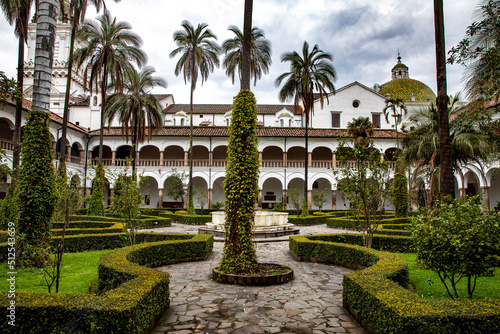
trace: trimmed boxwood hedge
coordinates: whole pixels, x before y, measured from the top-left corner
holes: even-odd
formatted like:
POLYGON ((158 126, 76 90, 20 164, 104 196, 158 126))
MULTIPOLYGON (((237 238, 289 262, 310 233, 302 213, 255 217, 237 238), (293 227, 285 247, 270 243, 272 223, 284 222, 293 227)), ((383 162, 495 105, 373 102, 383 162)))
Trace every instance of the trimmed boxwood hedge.
POLYGON ((442 334, 469 333, 500 333, 500 301, 489 299, 477 301, 466 300, 454 301, 434 301, 425 299, 404 288, 408 281, 408 271, 406 261, 398 255, 357 246, 335 243, 328 241, 332 237, 324 236, 291 236, 289 241, 291 253, 299 260, 311 260, 330 263, 335 263, 352 267, 369 267, 344 275, 343 283, 343 302, 346 309, 371 332, 392 334, 393 333, 438 333, 442 334))
POLYGON ((379 225, 377 230, 373 233, 375 234, 384 235, 392 235, 407 236, 411 236, 411 232, 410 231, 405 229, 397 228, 394 229, 393 227, 399 227, 401 226, 406 227, 406 224, 399 224, 401 225, 393 224, 383 224, 379 225))
MULTIPOLYGON (((355 229, 358 228, 358 223, 356 218, 352 216, 347 217, 333 217, 335 218, 327 217, 326 222, 327 226, 337 228, 355 229)), ((409 224, 409 218, 391 218, 387 217, 382 219, 381 222, 383 224, 409 224)))
POLYGON ((204 225, 205 223, 212 222, 212 216, 210 215, 198 215, 176 214, 168 212, 164 212, 159 215, 163 217, 167 217, 172 221, 178 223, 186 224, 199 225, 204 225))
MULTIPOLYGON (((99 264, 99 286, 105 286, 109 288, 101 295, 78 295, 63 293, 58 294, 17 292, 16 301, 16 330, 21 333, 105 333, 126 334, 141 333, 156 321, 169 304, 169 274, 137 264, 168 263, 173 260, 194 260, 206 258, 212 249, 213 235, 189 235, 187 240, 173 240, 137 245, 120 249, 102 257, 99 264)), ((3 319, 7 318, 9 301, 5 292, 0 297, 0 315, 3 319)), ((9 332, 11 328, 6 321, 1 321, 0 332, 9 332)))
MULTIPOLYGON (((375 235, 373 235, 373 248, 377 250, 385 251, 406 253, 413 252, 413 244, 410 237, 403 236, 375 235)), ((358 234, 342 233, 344 234, 330 234, 307 236, 311 240, 322 240, 332 242, 342 243, 361 246, 364 245, 364 235, 358 234)))
POLYGON ((304 218, 298 217, 288 217, 288 223, 296 225, 301 225, 305 226, 312 225, 318 225, 325 224, 326 220, 328 216, 310 216, 306 217, 302 217, 304 218))

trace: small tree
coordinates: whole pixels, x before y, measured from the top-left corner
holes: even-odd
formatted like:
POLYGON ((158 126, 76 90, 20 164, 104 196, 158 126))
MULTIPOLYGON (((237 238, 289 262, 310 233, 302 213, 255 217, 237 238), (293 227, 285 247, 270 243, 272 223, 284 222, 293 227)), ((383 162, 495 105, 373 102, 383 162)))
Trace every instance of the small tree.
POLYGON ((23 260, 26 266, 41 267, 46 259, 31 256, 40 253, 35 250, 41 248, 45 249, 50 242, 50 235, 51 221, 56 202, 55 179, 54 167, 52 161, 52 144, 49 129, 50 115, 44 112, 36 111, 30 111, 24 129, 18 187, 19 187, 18 201, 19 215, 17 227, 17 234, 20 238, 18 243, 17 258, 23 260))
POLYGON ((288 192, 289 202, 289 204, 296 210, 299 216, 302 208, 302 204, 300 200, 300 194, 298 189, 296 188, 295 188, 288 192))
POLYGON ((171 175, 166 179, 165 195, 172 198, 176 201, 183 201, 185 194, 185 189, 187 185, 186 180, 187 178, 184 172, 179 174, 174 168, 171 175))
POLYGON ((336 152, 336 157, 340 162, 342 168, 334 171, 334 175, 339 183, 338 186, 344 200, 349 200, 351 204, 351 208, 356 216, 359 228, 366 234, 364 245, 370 249, 372 246, 373 234, 377 229, 382 217, 383 205, 389 192, 389 167, 387 162, 381 161, 379 151, 373 147, 373 140, 369 140, 369 144, 355 144, 352 139, 354 150, 346 145, 345 141, 340 141, 339 146, 336 152), (347 164, 347 158, 354 157, 355 164, 347 164))
POLYGON ((64 160, 62 164, 63 167, 58 170, 57 180, 56 185, 59 198, 55 210, 54 215, 55 221, 63 221, 63 230, 61 240, 55 251, 55 256, 54 260, 55 264, 55 285, 56 293, 59 292, 59 285, 61 268, 64 251, 65 237, 69 222, 69 216, 74 213, 77 208, 81 205, 82 198, 78 182, 76 177, 68 178, 66 171, 64 160))
POLYGON ((195 198, 198 203, 200 204, 200 210, 201 208, 200 214, 203 215, 203 211, 204 207, 208 202, 208 196, 205 192, 204 188, 203 187, 200 187, 196 188, 195 198))
POLYGON ((319 211, 321 211, 323 206, 328 202, 328 201, 323 190, 319 192, 315 192, 312 194, 312 198, 313 204, 319 208, 319 211))
POLYGON ((136 241, 137 225, 137 218, 140 214, 140 207, 142 204, 141 187, 142 177, 134 173, 131 175, 127 175, 126 169, 118 174, 114 187, 114 193, 112 197, 111 212, 123 219, 123 224, 128 236, 129 245, 134 245, 136 241))
POLYGON ((479 196, 452 200, 449 196, 442 202, 438 202, 428 216, 421 215, 412 219, 412 234, 418 261, 427 269, 436 271, 446 290, 451 299, 458 299, 457 284, 462 278, 467 278, 467 285, 468 297, 471 298, 475 289, 478 277, 487 276, 492 276, 495 269, 498 265, 500 257, 500 216, 484 210, 479 196))
POLYGON ((93 186, 92 193, 87 199, 89 206, 88 210, 88 214, 92 216, 104 216, 105 212, 104 203, 104 198, 103 193, 107 182, 105 176, 105 170, 103 164, 99 163, 95 168, 95 177, 93 182, 93 186))

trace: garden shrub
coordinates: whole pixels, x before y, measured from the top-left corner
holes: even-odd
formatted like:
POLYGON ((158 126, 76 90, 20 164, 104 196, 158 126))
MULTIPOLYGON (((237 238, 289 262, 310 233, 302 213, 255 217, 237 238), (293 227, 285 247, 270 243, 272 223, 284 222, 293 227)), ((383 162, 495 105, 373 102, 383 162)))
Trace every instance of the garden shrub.
POLYGON ((95 172, 95 177, 93 183, 92 193, 87 199, 89 207, 87 213, 88 215, 97 216, 104 216, 105 212, 104 203, 104 194, 103 194, 105 186, 106 186, 105 171, 103 164, 99 163, 95 168, 94 166, 95 172))
POLYGON ((1 202, 0 213, 0 230, 8 230, 8 222, 17 222, 19 212, 17 202, 18 188, 12 191, 12 186, 9 186, 6 196, 1 202))
POLYGON ((323 215, 314 215, 316 216, 302 217, 289 217, 288 219, 288 223, 296 225, 301 225, 305 226, 314 225, 320 225, 325 223, 327 216, 323 215))
POLYGON ((425 268, 435 271, 444 285, 449 296, 453 299, 459 299, 456 289, 456 285, 461 278, 467 279, 468 285, 468 297, 471 298, 475 288, 477 278, 483 276, 491 276, 500 259, 500 216, 484 210, 479 195, 462 199, 448 200, 436 204, 428 216, 421 215, 413 219, 412 234, 419 263, 425 268))
POLYGON ((176 214, 178 213, 172 214, 164 213, 161 215, 170 218, 173 222, 185 224, 199 225, 203 225, 208 222, 212 222, 212 216, 210 215, 198 215, 176 214))
POLYGON ((291 251, 295 258, 306 261, 310 260, 348 265, 352 267, 368 267, 368 268, 345 274, 343 282, 343 305, 358 321, 368 327, 369 332, 389 334, 396 333, 430 333, 451 334, 460 333, 464 334, 473 333, 485 334, 494 333, 500 333, 500 301, 488 299, 477 301, 466 300, 441 302, 427 300, 404 288, 408 281, 408 272, 406 260, 394 254, 374 250, 358 246, 344 245, 332 242, 333 236, 291 236, 289 242, 291 251))
POLYGON ((408 208, 409 204, 408 199, 408 183, 404 168, 402 162, 398 159, 396 163, 393 182, 392 187, 392 196, 395 212, 395 217, 406 217, 408 212, 408 208))
MULTIPOLYGON (((84 295, 17 292, 16 305, 16 319, 23 319, 16 323, 16 329, 21 333, 43 334, 48 333, 104 333, 127 334, 143 333, 168 307, 169 293, 169 274, 134 263, 137 262, 146 265, 152 263, 168 263, 172 260, 194 260, 204 258, 211 252, 214 236, 204 235, 183 235, 187 240, 175 240, 144 244, 123 248, 102 257, 99 264, 99 283, 103 286, 116 286, 100 295, 84 295), (154 251, 147 250, 152 246, 154 251)), ((7 307, 9 300, 6 293, 1 293, 0 298, 0 316, 5 319, 8 312, 7 307)), ((6 332, 11 330, 6 320, 0 323, 0 332, 6 332)))

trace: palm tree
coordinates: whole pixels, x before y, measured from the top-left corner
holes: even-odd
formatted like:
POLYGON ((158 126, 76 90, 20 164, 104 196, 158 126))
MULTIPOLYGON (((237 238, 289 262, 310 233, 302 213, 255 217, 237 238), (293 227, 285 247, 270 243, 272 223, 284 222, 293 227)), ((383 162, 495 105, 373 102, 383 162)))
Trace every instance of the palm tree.
MULTIPOLYGON (((459 170, 460 165, 466 165, 472 162, 480 163, 489 160, 496 149, 494 143, 490 140, 491 136, 485 129, 490 120, 489 116, 482 110, 465 111, 455 107, 459 97, 455 96, 447 107, 447 113, 450 120, 450 133, 452 165, 454 170, 459 170)), ((431 193, 433 193, 435 186, 434 176, 437 171, 442 168, 442 162, 439 135, 439 113, 434 105, 416 112, 409 118, 409 126, 412 130, 403 137, 403 158, 406 164, 416 166, 411 183, 416 184, 416 176, 422 168, 427 167, 431 174, 431 193)))
POLYGON ((118 116, 120 122, 127 141, 129 133, 131 131, 132 147, 132 172, 135 173, 136 161, 136 151, 139 143, 152 136, 153 128, 160 129, 162 124, 162 119, 161 114, 162 108, 156 97, 152 94, 150 90, 156 87, 166 87, 166 83, 164 79, 153 76, 154 68, 148 66, 139 72, 132 67, 126 72, 124 86, 124 93, 115 93, 109 99, 105 113, 106 118, 109 120, 109 125, 114 117, 118 116))
POLYGON ((240 89, 242 90, 246 89, 250 90, 251 63, 251 58, 252 40, 251 36, 252 28, 253 2, 253 0, 245 0, 244 7, 244 21, 243 32, 242 55, 242 59, 241 68, 242 66, 241 76, 240 89))
POLYGON ((310 115, 314 112, 314 91, 318 95, 321 107, 323 107, 324 100, 328 101, 328 94, 327 89, 331 93, 335 93, 335 88, 333 83, 336 79, 335 69, 331 63, 333 56, 320 50, 317 44, 309 53, 309 45, 305 40, 302 50, 302 56, 295 52, 287 52, 282 55, 281 62, 290 62, 290 72, 282 73, 275 81, 276 86, 280 86, 284 82, 283 86, 279 92, 279 99, 283 102, 293 98, 296 111, 300 109, 299 105, 301 102, 305 116, 305 166, 304 205, 304 216, 308 213, 307 189, 308 177, 308 131, 310 115))
POLYGON ((189 158, 188 208, 188 213, 194 214, 193 192, 192 185, 193 169, 192 153, 193 131, 193 97, 198 77, 201 76, 202 85, 207 79, 210 73, 213 72, 214 68, 219 66, 219 59, 220 47, 214 40, 218 39, 208 28, 206 23, 197 24, 196 30, 189 21, 183 21, 181 25, 184 30, 176 31, 173 36, 175 42, 178 47, 170 53, 170 59, 180 54, 182 54, 176 65, 175 72, 176 77, 182 73, 186 84, 189 79, 191 83, 190 104, 190 135, 189 158))
MULTIPOLYGON (((61 1, 61 9, 63 18, 65 19, 69 16, 71 23, 71 32, 68 65, 67 81, 66 86, 62 128, 61 143, 65 143, 67 136, 67 124, 69 116, 69 100, 73 70, 74 56, 73 58, 75 40, 77 29, 84 21, 89 0, 71 0, 69 4, 69 8, 66 7, 65 1, 61 1)), ((97 12, 100 11, 101 6, 105 6, 104 0, 90 0, 91 4, 95 6, 97 12)), ((62 148, 59 167, 64 168, 65 166, 66 150, 62 148)))
POLYGON ((403 100, 399 98, 394 98, 392 99, 390 98, 385 101, 386 106, 383 110, 385 117, 387 122, 390 123, 389 116, 392 116, 394 119, 394 123, 396 134, 396 139, 397 153, 399 156, 399 139, 398 126, 401 122, 403 117, 407 114, 407 109, 405 105, 403 100))
POLYGON ((87 20, 78 33, 77 37, 81 40, 85 41, 86 45, 75 52, 75 61, 78 68, 84 67, 84 87, 88 86, 91 91, 95 88, 96 94, 100 89, 101 95, 101 119, 100 130, 99 161, 102 162, 103 150, 103 139, 104 117, 106 106, 106 94, 108 86, 108 81, 111 77, 116 92, 121 91, 124 83, 124 73, 132 66, 131 61, 136 62, 140 68, 147 60, 147 56, 140 48, 142 41, 139 36, 131 32, 131 26, 126 22, 116 22, 116 18, 112 18, 109 12, 105 11, 103 15, 97 18, 98 22, 87 20))
POLYGON ((447 107, 448 103, 446 72, 446 55, 444 25, 444 17, 443 0, 434 0, 434 12, 435 34, 437 89, 437 97, 436 102, 439 118, 439 136, 441 164, 440 173, 440 187, 442 196, 448 195, 453 196, 454 192, 453 174, 453 167, 451 153, 449 123, 447 107))
POLYGON ((374 132, 373 130, 374 126, 368 117, 359 117, 357 118, 353 118, 352 122, 347 122, 347 131, 348 135, 354 138, 356 145, 360 144, 361 145, 368 145, 368 141, 367 141, 369 137, 373 136, 374 132))
MULTIPOLYGON (((272 62, 271 57, 271 45, 269 40, 265 39, 264 32, 257 27, 252 27, 251 38, 250 73, 254 80, 254 87, 256 84, 257 80, 261 78, 262 74, 266 74, 269 72, 269 68, 272 62)), ((230 26, 228 30, 232 31, 235 35, 234 38, 226 40, 222 45, 222 50, 226 55, 223 62, 223 65, 226 69, 226 75, 231 77, 233 85, 234 84, 236 71, 238 72, 240 80, 242 79, 242 61, 243 33, 235 26, 230 26)))
MULTIPOLYGON (((17 86, 19 91, 22 92, 23 87, 24 69, 24 57, 25 43, 27 43, 29 18, 33 0, 4 0, 0 3, 0 7, 10 25, 15 24, 15 35, 19 38, 18 45, 17 86)), ((16 102, 15 126, 14 135, 13 164, 12 190, 14 190, 16 186, 17 176, 17 167, 19 166, 20 158, 20 137, 21 129, 22 107, 22 99, 16 102)))

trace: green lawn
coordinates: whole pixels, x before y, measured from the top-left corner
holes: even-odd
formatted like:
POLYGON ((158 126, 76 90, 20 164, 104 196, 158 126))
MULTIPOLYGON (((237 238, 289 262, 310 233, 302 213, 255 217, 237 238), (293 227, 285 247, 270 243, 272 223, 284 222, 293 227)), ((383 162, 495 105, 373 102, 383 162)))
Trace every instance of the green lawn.
MULTIPOLYGON (((399 253, 397 254, 407 259, 409 267, 410 289, 422 297, 430 299, 449 300, 450 298, 447 293, 445 288, 437 274, 430 270, 419 269, 415 264, 416 258, 416 254, 412 253, 399 253)), ((478 278, 476 288, 473 294, 473 299, 482 299, 486 297, 497 299, 500 299, 500 268, 497 268, 493 277, 482 277, 478 278)), ((459 282, 457 290, 460 298, 467 298, 467 281, 465 277, 459 282)))
MULTIPOLYGON (((113 250, 106 250, 104 251, 98 251, 75 253, 65 253, 63 259, 63 265, 61 273, 59 292, 79 294, 84 294, 88 293, 90 286, 97 280, 98 274, 98 261, 101 256, 113 250)), ((36 269, 18 269, 16 277, 16 291, 49 292, 41 271, 36 269)), ((8 270, 6 261, 0 264, 0 291, 5 291, 9 289, 9 285, 7 279, 11 276, 7 274, 8 270)), ((55 292, 55 283, 50 291, 55 292)))

